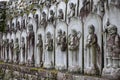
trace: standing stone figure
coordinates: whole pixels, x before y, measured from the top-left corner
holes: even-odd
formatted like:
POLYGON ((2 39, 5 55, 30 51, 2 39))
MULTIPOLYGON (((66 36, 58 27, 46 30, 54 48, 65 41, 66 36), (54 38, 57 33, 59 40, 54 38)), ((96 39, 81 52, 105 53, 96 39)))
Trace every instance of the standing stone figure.
POLYGON ((14 52, 14 57, 15 63, 19 63, 19 55, 20 51, 19 47, 18 38, 15 39, 14 52))
POLYGON ((66 51, 67 47, 67 41, 66 36, 66 32, 64 31, 62 35, 61 42, 61 51, 66 51))
POLYGON ((74 15, 75 17, 75 9, 76 5, 74 3, 70 3, 69 5, 70 9, 70 12, 68 14, 68 22, 70 22, 70 20, 74 15))
POLYGON ((120 37, 118 33, 117 32, 117 27, 114 25, 110 25, 108 28, 108 29, 107 44, 106 42, 107 46, 107 64, 108 62, 107 66, 108 68, 113 67, 114 68, 118 68, 119 66, 119 62, 120 48, 120 37))
POLYGON ((57 44, 56 51, 56 68, 60 70, 63 70, 67 68, 66 65, 66 52, 67 46, 66 33, 64 32, 60 29, 58 31, 57 41, 56 39, 57 44))
POLYGON ((20 49, 22 57, 21 57, 23 60, 23 65, 25 62, 25 40, 23 36, 21 40, 21 45, 20 49))
POLYGON ((34 63, 34 49, 35 41, 34 43, 35 38, 33 29, 33 25, 31 24, 29 25, 29 29, 28 42, 28 51, 29 49, 28 54, 29 52, 28 57, 28 63, 29 65, 33 65, 34 63))
POLYGON ((47 22, 46 17, 46 13, 44 12, 42 12, 42 19, 40 23, 43 28, 46 28, 47 22))
POLYGON ((35 16, 36 26, 37 24, 37 30, 38 28, 38 24, 39 26, 38 22, 39 20, 38 19, 39 17, 37 13, 35 16))
POLYGON ((9 39, 6 39, 5 46, 6 50, 5 48, 6 52, 5 50, 5 58, 7 63, 9 59, 9 39))
POLYGON ((10 44, 10 48, 11 58, 11 62, 13 62, 13 59, 14 47, 13 39, 12 38, 10 42, 9 46, 10 44))
POLYGON ((2 40, 2 59, 3 61, 5 57, 4 53, 5 55, 5 40, 2 40))
POLYGON ((53 68, 53 63, 52 59, 53 61, 52 57, 53 47, 53 43, 52 34, 49 32, 47 32, 45 44, 45 48, 46 52, 45 54, 46 54, 45 58, 46 56, 44 66, 47 68, 53 68))
POLYGON ((100 49, 99 48, 98 44, 97 35, 93 32, 95 32, 95 27, 92 25, 90 25, 88 30, 90 31, 88 31, 89 33, 87 37, 86 44, 85 48, 86 46, 85 50, 86 49, 87 58, 88 58, 87 62, 88 66, 90 68, 87 72, 86 70, 87 74, 92 74, 94 74, 92 75, 96 74, 100 73, 99 72, 97 64, 97 54, 98 54, 100 49))
POLYGON ((69 42, 68 40, 68 46, 70 53, 69 52, 70 58, 69 56, 70 59, 69 60, 71 59, 71 61, 69 61, 69 68, 70 73, 71 72, 78 71, 75 69, 78 69, 78 61, 79 47, 79 41, 81 37, 82 36, 78 37, 78 33, 79 34, 74 28, 73 30, 72 28, 71 33, 69 36, 69 40, 68 38, 69 42))
POLYGON ((50 10, 50 16, 48 20, 50 23, 54 23, 55 15, 54 11, 52 10, 50 10))
POLYGON ((40 53, 40 65, 42 68, 43 63, 42 59, 43 53, 43 44, 42 35, 40 34, 39 33, 38 38, 37 48, 39 55, 40 53))
POLYGON ((59 20, 63 20, 64 18, 64 14, 62 9, 59 9, 58 12, 59 13, 58 18, 59 20))

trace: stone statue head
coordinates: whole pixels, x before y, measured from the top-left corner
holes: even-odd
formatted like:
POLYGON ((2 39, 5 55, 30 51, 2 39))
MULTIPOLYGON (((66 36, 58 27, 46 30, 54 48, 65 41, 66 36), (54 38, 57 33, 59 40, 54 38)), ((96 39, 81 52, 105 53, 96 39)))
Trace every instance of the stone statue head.
POLYGON ((47 32, 47 38, 51 38, 51 33, 49 32, 47 32))
POLYGON ((61 9, 60 8, 58 12, 61 14, 63 14, 63 10, 61 9))
POLYGON ((54 11, 52 10, 50 10, 50 15, 54 15, 54 11))
POLYGON ((40 33, 38 36, 38 40, 41 40, 42 39, 42 35, 40 33))
POLYGON ((51 0, 46 0, 46 6, 49 7, 51 6, 51 0))
POLYGON ((62 35, 62 30, 60 28, 58 31, 58 36, 62 35))
POLYGON ((32 32, 33 30, 33 25, 31 23, 28 28, 29 28, 29 32, 32 32))
POLYGON ((108 33, 111 35, 117 34, 117 27, 114 25, 110 25, 108 28, 108 33))
POLYGON ((69 2, 70 9, 75 9, 76 4, 75 6, 75 4, 71 2, 70 4, 69 2))
POLYGON ((72 36, 77 36, 77 31, 74 29, 73 28, 71 32, 72 36))
POLYGON ((88 28, 89 35, 90 34, 94 34, 95 30, 95 27, 93 25, 89 25, 88 28))
POLYGON ((41 17, 46 18, 46 14, 43 10, 42 15, 43 16, 41 17))

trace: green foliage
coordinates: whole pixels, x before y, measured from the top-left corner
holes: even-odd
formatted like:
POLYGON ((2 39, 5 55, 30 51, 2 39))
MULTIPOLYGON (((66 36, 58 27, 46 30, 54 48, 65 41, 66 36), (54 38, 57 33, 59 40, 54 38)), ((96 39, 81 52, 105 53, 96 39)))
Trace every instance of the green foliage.
POLYGON ((68 4, 68 0, 64 0, 66 4, 67 2, 68 4))

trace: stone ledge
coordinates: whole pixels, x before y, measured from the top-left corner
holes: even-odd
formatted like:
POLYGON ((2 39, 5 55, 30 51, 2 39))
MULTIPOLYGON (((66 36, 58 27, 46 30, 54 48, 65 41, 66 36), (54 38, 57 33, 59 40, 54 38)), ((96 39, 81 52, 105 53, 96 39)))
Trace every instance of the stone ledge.
POLYGON ((31 80, 31 78, 35 80, 42 80, 40 79, 45 80, 47 79, 52 80, 109 80, 104 78, 99 77, 95 76, 97 77, 93 76, 91 76, 79 75, 66 72, 60 72, 56 70, 52 69, 54 70, 49 70, 41 68, 29 67, 22 66, 18 65, 16 65, 5 63, 0 63, 0 69, 3 70, 7 70, 6 74, 7 76, 7 73, 11 72, 11 74, 13 74, 15 78, 19 79, 17 78, 21 79, 25 78, 25 80, 30 80, 27 78, 30 78, 31 80))

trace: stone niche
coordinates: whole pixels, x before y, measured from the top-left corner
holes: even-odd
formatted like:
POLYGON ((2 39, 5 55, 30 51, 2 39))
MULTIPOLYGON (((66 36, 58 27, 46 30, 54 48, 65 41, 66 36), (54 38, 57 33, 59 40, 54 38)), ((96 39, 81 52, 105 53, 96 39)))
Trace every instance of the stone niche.
MULTIPOLYGON (((43 74, 45 69, 45 73, 46 72, 50 70, 57 71, 58 80, 62 80, 61 77, 65 77, 65 80, 89 79, 93 80, 94 78, 93 76, 100 76, 106 78, 104 79, 110 78, 113 80, 120 80, 120 48, 120 30, 119 26, 120 26, 119 20, 120 10, 119 11, 120 2, 119 0, 113 1, 115 0, 33 0, 35 1, 27 0, 19 0, 17 1, 11 1, 7 3, 8 10, 6 12, 6 26, 5 31, 1 34, 2 36, 0 40, 0 60, 7 63, 7 64, 11 64, 17 66, 22 66, 27 67, 27 69, 31 68, 38 69, 42 69, 39 74, 42 79, 46 79, 43 74), (79 76, 74 76, 74 74, 84 75, 88 75, 93 77, 79 76)), ((28 71, 26 75, 27 78, 32 78, 32 77, 36 80, 38 73, 34 74, 34 73, 28 71)), ((16 77, 19 73, 23 77, 22 71, 16 70, 15 71, 16 77)), ((7 66, 8 65, 4 65, 4 67, 7 66)), ((52 74, 47 74, 48 76, 52 74)), ((9 70, 5 73, 9 72, 9 70)), ((102 78, 99 79, 102 80, 102 78)))

